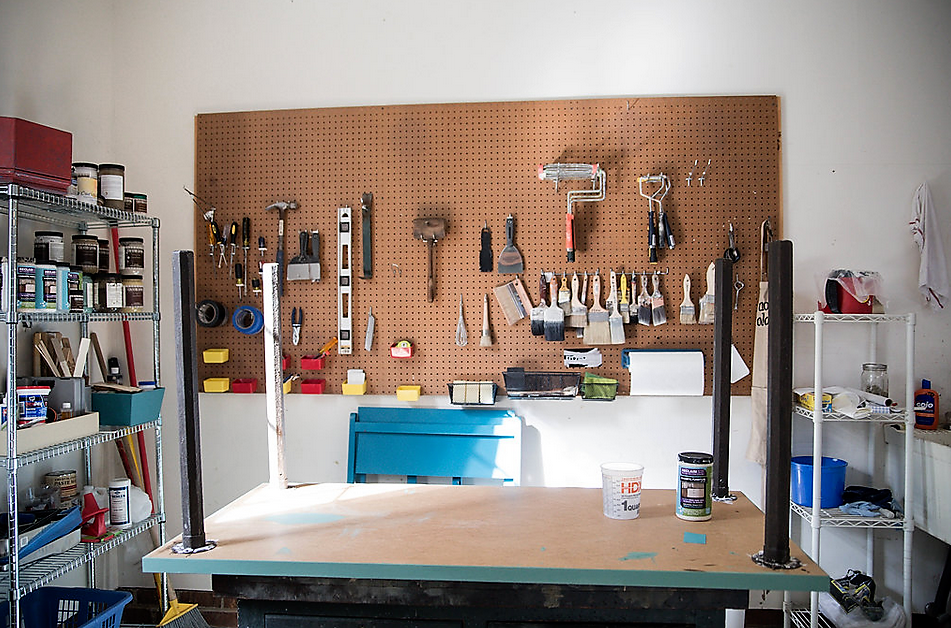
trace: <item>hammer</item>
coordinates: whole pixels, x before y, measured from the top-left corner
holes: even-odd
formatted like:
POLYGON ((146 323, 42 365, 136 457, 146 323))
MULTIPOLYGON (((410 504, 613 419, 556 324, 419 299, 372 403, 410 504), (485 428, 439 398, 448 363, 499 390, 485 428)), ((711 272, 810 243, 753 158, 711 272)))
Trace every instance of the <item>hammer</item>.
POLYGON ((284 226, 287 210, 296 210, 298 206, 295 201, 287 202, 279 201, 266 207, 265 211, 277 209, 279 213, 278 234, 278 241, 276 257, 276 262, 278 265, 279 289, 279 294, 283 296, 284 276, 284 258, 285 254, 284 233, 284 226))

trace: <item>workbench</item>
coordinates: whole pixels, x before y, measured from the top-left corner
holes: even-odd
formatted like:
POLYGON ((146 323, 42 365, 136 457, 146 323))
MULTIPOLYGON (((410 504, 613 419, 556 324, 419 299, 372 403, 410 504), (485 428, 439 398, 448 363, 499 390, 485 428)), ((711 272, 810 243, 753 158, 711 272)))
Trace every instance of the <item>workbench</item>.
POLYGON ((828 590, 829 577, 795 545, 790 553, 803 562, 797 569, 773 570, 756 565, 749 557, 763 546, 763 514, 741 493, 733 503, 714 503, 711 521, 691 522, 675 518, 673 490, 643 490, 639 519, 617 521, 603 516, 601 489, 458 485, 342 484, 301 484, 282 490, 262 484, 205 519, 206 536, 219 544, 214 550, 188 555, 172 553, 174 540, 143 558, 145 572, 210 574, 215 592, 239 598, 239 625, 244 627, 337 626, 513 626, 528 622, 616 623, 620 625, 655 623, 722 627, 726 608, 747 608, 749 590, 828 590))

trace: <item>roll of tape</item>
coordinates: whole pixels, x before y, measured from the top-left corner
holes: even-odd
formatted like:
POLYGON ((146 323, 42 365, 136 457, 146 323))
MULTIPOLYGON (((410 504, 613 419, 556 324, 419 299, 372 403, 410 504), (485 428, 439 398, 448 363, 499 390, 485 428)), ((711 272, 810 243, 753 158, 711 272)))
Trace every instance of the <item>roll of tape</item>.
POLYGON ((197 304, 196 309, 198 325, 204 327, 215 327, 219 326, 225 322, 227 318, 227 312, 225 307, 222 303, 209 299, 205 299, 197 304))
POLYGON ((235 311, 232 318, 232 323, 235 329, 243 334, 252 335, 261 332, 264 326, 263 313, 260 309, 250 306, 240 306, 235 311))

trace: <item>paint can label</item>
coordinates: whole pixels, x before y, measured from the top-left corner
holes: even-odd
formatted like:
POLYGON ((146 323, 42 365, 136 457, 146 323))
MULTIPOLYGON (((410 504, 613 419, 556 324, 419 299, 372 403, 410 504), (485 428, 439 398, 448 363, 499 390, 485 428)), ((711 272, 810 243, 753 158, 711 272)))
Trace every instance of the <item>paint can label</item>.
POLYGON ((679 468, 679 477, 676 514, 679 518, 691 520, 705 520, 710 518, 712 513, 712 465, 699 465, 680 463, 679 468))

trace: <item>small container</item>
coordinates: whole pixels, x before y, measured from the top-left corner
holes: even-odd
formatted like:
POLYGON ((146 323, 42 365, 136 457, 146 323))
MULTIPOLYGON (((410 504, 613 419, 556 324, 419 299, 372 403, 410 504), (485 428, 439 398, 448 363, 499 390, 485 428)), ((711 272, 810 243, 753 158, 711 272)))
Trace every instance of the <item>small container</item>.
POLYGON ((100 273, 97 277, 97 311, 102 312, 118 312, 123 306, 123 287, 119 274, 109 273, 100 273))
POLYGON ((322 370, 325 366, 325 357, 311 356, 302 356, 301 361, 301 369, 306 370, 322 370))
POLYGON ((83 312, 93 312, 95 308, 95 288, 94 275, 83 273, 82 276, 82 285, 81 285, 83 300, 83 312))
POLYGON ((712 517, 712 476, 713 456, 707 453, 695 452, 683 452, 678 455, 678 490, 675 513, 678 518, 689 521, 706 521, 712 517))
POLYGON ((147 195, 143 194, 133 193, 126 192, 124 196, 124 207, 126 211, 137 213, 147 213, 147 195))
POLYGON ((57 310, 57 305, 56 300, 58 292, 56 283, 57 277, 56 265, 49 263, 38 263, 35 267, 36 297, 35 304, 35 308, 39 310, 57 310))
POLYGON ((38 423, 42 423, 46 421, 47 417, 47 402, 49 394, 52 389, 48 386, 20 386, 16 388, 18 403, 18 429, 38 423))
POLYGON ((83 235, 74 235, 72 238, 72 258, 74 264, 81 267, 83 272, 93 274, 98 272, 98 240, 95 236, 83 235))
POLYGON ((123 275, 140 275, 144 274, 145 265, 144 262, 144 240, 140 237, 126 237, 119 239, 118 258, 117 262, 119 273, 123 275))
POLYGON ((94 204, 98 204, 98 178, 99 170, 98 165, 92 163, 82 162, 76 162, 72 164, 72 177, 76 190, 76 198, 82 202, 94 204))
POLYGON ((257 378, 240 378, 233 380, 231 387, 232 393, 252 394, 256 392, 258 382, 257 378))
POLYGON ((34 234, 34 257, 37 263, 48 263, 65 262, 65 257, 64 238, 62 232, 50 231, 36 231, 34 234))
POLYGON ((124 186, 125 166, 118 164, 101 164, 99 167, 99 194, 104 206, 120 210, 124 210, 124 186))
POLYGON ((230 379, 226 377, 214 377, 210 378, 203 379, 203 391, 207 393, 224 393, 229 391, 230 387, 230 379))
POLYGON ((207 364, 215 364, 226 363, 229 359, 229 348, 209 348, 202 351, 203 362, 207 364))
POLYGON ((125 313, 141 312, 144 311, 144 284, 141 275, 126 275, 121 278, 121 282, 123 295, 123 302, 120 310, 125 313))
POLYGON ((36 309, 37 295, 36 289, 37 285, 36 270, 36 264, 31 260, 22 259, 18 261, 16 269, 17 281, 17 310, 32 310, 36 309))
POLYGON ((368 383, 365 379, 362 383, 350 383, 346 382, 342 383, 342 395, 364 395, 367 391, 368 387, 368 383))
POLYGON ((601 464, 603 513, 608 518, 624 520, 636 519, 639 515, 644 467, 640 464, 620 462, 610 462, 601 464))
POLYGON ((865 392, 885 397, 889 397, 888 388, 888 378, 887 365, 879 363, 864 363, 862 366, 861 383, 861 389, 865 392))
POLYGON ((421 391, 421 386, 417 385, 402 385, 397 387, 396 392, 397 400, 404 401, 414 402, 419 400, 421 391))
POLYGON ((56 310, 62 312, 68 312, 70 307, 69 298, 69 278, 70 268, 68 264, 64 263, 56 263, 56 286, 57 294, 56 301, 57 305, 56 310))
POLYGON ((109 488, 110 525, 123 529, 132 527, 130 501, 131 481, 127 478, 116 478, 110 481, 109 488))
POLYGON ((97 243, 98 245, 98 269, 99 273, 108 273, 110 269, 110 244, 108 240, 104 239, 98 239, 97 243))
POLYGON ((76 312, 81 312, 85 311, 85 296, 83 290, 84 273, 80 267, 76 266, 70 266, 67 277, 67 287, 69 311, 76 312))
MULTIPOLYGON (((821 462, 820 478, 821 484, 820 507, 824 509, 836 508, 842 504, 842 497, 845 485, 845 478, 848 465, 847 461, 830 457, 822 457, 821 462)), ((813 504, 813 456, 792 456, 791 461, 791 479, 790 498, 794 503, 807 508, 811 508, 813 504)))
POLYGON ((931 388, 931 384, 930 380, 922 379, 921 388, 916 391, 914 399, 915 423, 915 427, 921 429, 933 430, 938 427, 939 407, 939 397, 937 392, 931 388))
POLYGON ((301 392, 304 394, 322 394, 325 392, 326 384, 326 379, 303 379, 301 383, 301 392))
POLYGON ((49 486, 60 490, 60 497, 65 500, 71 499, 78 494, 77 475, 75 470, 59 470, 46 473, 44 477, 44 483, 49 486))

